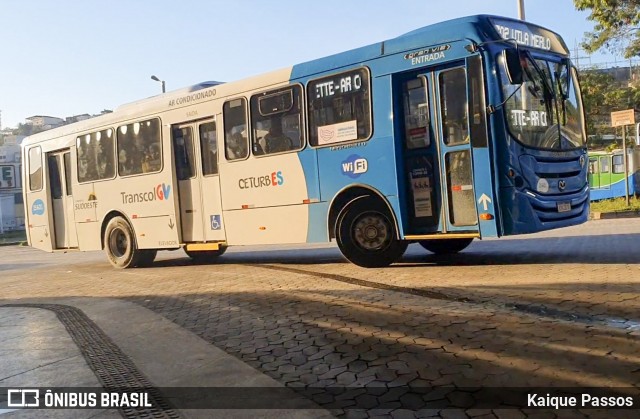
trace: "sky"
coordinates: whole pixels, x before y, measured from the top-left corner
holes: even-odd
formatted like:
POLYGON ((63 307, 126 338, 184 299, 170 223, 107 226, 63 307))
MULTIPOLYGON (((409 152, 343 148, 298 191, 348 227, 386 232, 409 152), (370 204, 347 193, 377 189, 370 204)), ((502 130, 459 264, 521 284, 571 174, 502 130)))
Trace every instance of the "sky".
MULTIPOLYGON (((150 79, 154 75, 166 81, 167 92, 209 80, 232 81, 389 39, 423 26, 457 17, 483 13, 517 18, 517 0, 249 0, 108 0, 0 0, 0 106, 2 127, 15 127, 28 117, 39 115, 66 117, 86 113, 93 114, 161 93, 161 84, 150 79)), ((571 0, 525 0, 525 19, 558 32, 572 50, 594 25, 587 20, 588 12, 576 12, 571 0)), ((613 57, 592 56, 594 62, 611 61, 613 57)))

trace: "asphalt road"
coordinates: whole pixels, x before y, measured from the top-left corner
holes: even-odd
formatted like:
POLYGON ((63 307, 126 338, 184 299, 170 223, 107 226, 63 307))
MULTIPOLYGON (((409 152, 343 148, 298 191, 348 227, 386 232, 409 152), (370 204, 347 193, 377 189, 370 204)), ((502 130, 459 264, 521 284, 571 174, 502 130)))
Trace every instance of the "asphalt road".
MULTIPOLYGON (((194 264, 181 251, 161 253, 152 267, 120 271, 112 269, 101 252, 49 254, 25 247, 0 247, 0 304, 14 303, 23 299, 55 300, 72 297, 125 300, 150 310, 288 388, 331 388, 344 393, 333 398, 321 393, 313 401, 335 414, 350 417, 385 416, 536 417, 610 417, 611 412, 600 410, 545 411, 528 409, 506 410, 474 405, 474 389, 528 388, 543 391, 550 388, 614 388, 640 396, 640 219, 596 220, 581 226, 526 236, 478 241, 458 255, 438 257, 413 244, 401 262, 384 269, 363 269, 346 262, 333 245, 319 245, 300 249, 290 246, 232 248, 214 264, 194 264), (383 400, 368 391, 345 394, 344 388, 426 388, 431 391, 416 394, 399 393, 395 399, 383 400), (442 410, 453 405, 461 409, 442 410)), ((619 410, 615 417, 637 417, 639 411, 619 410)))

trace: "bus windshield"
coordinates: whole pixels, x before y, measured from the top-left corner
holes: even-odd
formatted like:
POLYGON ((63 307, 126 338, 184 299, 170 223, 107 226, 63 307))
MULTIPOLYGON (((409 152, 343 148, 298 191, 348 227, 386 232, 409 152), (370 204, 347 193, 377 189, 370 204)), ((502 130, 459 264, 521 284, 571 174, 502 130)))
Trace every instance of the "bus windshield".
MULTIPOLYGON (((575 69, 563 63, 541 59, 534 59, 527 54, 523 62, 523 82, 522 86, 503 83, 503 93, 505 98, 509 98, 505 105, 509 129, 512 135, 524 145, 540 149, 553 150, 568 150, 584 147, 586 140, 581 99, 575 69)), ((503 66, 500 66, 503 80, 508 80, 503 66)))

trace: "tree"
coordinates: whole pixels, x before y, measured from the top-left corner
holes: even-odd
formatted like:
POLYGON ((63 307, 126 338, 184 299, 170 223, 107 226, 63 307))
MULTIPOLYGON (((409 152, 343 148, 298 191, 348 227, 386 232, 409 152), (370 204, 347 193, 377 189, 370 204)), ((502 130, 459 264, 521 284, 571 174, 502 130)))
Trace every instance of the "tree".
POLYGON ((27 124, 19 123, 17 128, 13 131, 15 135, 23 135, 28 136, 43 131, 42 127, 36 127, 31 124, 27 124))
POLYGON ((640 86, 636 87, 625 81, 616 81, 615 77, 605 71, 595 70, 589 70, 580 72, 581 88, 587 123, 587 129, 589 136, 589 147, 594 148, 600 148, 606 145, 602 140, 604 135, 617 134, 611 126, 610 112, 632 108, 640 108, 640 86))
POLYGON ((595 22, 594 31, 587 34, 582 46, 588 51, 592 52, 604 48, 614 53, 623 52, 626 59, 640 55, 640 0, 573 0, 576 7, 579 11, 590 10, 591 14, 588 19, 595 22))

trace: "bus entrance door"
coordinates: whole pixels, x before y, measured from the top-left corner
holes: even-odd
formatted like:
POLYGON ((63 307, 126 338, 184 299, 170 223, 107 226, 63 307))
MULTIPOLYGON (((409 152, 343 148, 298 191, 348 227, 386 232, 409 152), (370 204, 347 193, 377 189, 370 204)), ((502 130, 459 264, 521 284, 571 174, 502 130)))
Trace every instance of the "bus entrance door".
POLYGON ((403 139, 404 159, 407 187, 407 208, 409 222, 404 231, 414 234, 432 233, 438 231, 441 218, 441 199, 438 185, 440 184, 438 149, 434 141, 434 133, 428 97, 428 78, 424 75, 420 75, 401 82, 403 123, 401 135, 403 139))
POLYGON ((443 195, 447 201, 446 228, 448 232, 457 231, 478 231, 478 219, 475 196, 468 111, 467 88, 467 71, 463 65, 434 72, 433 76, 434 84, 437 89, 437 112, 439 141, 443 195))
POLYGON ((478 219, 475 201, 471 151, 467 112, 467 84, 465 67, 459 66, 421 74, 400 81, 402 103, 398 105, 403 116, 400 134, 404 142, 404 166, 407 189, 406 193, 408 221, 404 226, 406 236, 440 233, 478 233, 478 219))
POLYGON ((225 240, 225 234, 221 218, 222 214, 218 171, 216 125, 214 120, 172 126, 172 137, 176 170, 180 211, 180 222, 183 242, 187 243, 225 240))
POLYGON ((74 205, 72 193, 71 165, 70 150, 66 150, 53 152, 47 154, 47 161, 51 203, 51 207, 53 211, 55 248, 59 249, 72 248, 78 247, 77 236, 74 213, 74 205))

